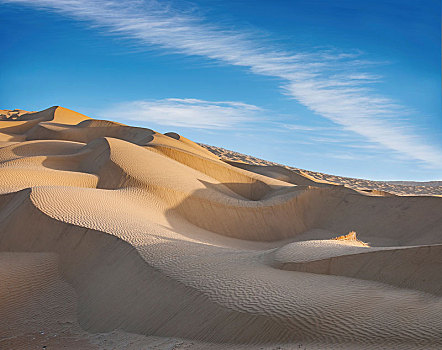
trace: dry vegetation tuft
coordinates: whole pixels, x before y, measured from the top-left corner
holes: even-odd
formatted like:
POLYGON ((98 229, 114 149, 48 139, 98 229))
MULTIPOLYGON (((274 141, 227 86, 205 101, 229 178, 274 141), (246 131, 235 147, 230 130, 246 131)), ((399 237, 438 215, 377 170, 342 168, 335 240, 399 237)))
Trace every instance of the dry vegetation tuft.
POLYGON ((355 231, 350 231, 348 234, 340 236, 333 238, 333 240, 341 241, 343 243, 354 244, 356 245, 367 246, 368 248, 369 244, 359 240, 358 238, 357 240, 357 236, 355 231))

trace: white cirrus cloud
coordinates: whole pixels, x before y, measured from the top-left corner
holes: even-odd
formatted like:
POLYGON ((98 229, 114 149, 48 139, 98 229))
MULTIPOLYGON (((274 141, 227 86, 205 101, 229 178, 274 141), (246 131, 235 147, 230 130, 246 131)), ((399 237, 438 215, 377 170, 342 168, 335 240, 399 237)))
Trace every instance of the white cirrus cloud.
POLYGON ((99 117, 110 119, 116 118, 122 120, 133 121, 141 123, 155 123, 160 125, 182 127, 187 127, 207 129, 231 129, 260 117, 262 110, 256 106, 239 102, 224 101, 218 102, 199 100, 201 99, 189 99, 169 98, 158 100, 142 100, 120 103, 98 113, 99 117))
POLYGON ((119 1, 115 0, 0 0, 0 3, 8 3, 28 5, 62 14, 101 29, 108 33, 132 40, 140 47, 158 47, 177 53, 204 57, 227 64, 246 67, 253 73, 278 78, 285 93, 312 111, 371 141, 376 142, 409 158, 421 161, 433 167, 440 169, 442 165, 442 150, 426 142, 425 138, 404 119, 411 112, 391 100, 373 92, 373 86, 381 77, 360 71, 373 63, 364 60, 359 53, 340 53, 336 51, 320 51, 304 53, 293 53, 276 47, 256 34, 249 31, 229 30, 215 25, 192 13, 184 13, 174 10, 167 2, 134 0, 119 1))

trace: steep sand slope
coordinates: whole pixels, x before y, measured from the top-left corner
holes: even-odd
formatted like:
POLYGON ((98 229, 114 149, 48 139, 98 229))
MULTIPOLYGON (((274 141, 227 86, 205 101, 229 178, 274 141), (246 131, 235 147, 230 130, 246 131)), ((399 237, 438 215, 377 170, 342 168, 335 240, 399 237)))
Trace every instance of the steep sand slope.
POLYGON ((112 122, 95 120, 61 107, 53 107, 41 112, 20 115, 0 121, 0 252, 0 315, 0 346, 23 348, 32 343, 32 338, 68 348, 154 348, 181 347, 272 348, 276 343, 282 348, 337 349, 437 349, 442 347, 442 250, 442 199, 437 197, 405 197, 359 191, 276 168, 256 169, 241 165, 232 166, 191 141, 173 133, 161 134, 149 129, 135 128, 112 122), (356 230, 358 237, 370 246, 331 238, 356 230), (59 337, 37 338, 41 327, 59 337))

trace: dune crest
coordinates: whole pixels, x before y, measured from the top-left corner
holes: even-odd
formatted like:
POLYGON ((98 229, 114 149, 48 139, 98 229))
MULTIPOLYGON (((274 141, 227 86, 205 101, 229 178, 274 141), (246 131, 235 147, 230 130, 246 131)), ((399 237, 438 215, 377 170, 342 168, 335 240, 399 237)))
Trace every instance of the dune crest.
POLYGON ((122 340, 146 346, 159 339, 176 339, 201 349, 222 344, 226 347, 265 347, 277 344, 288 349, 304 343, 314 349, 332 348, 337 349, 436 349, 442 347, 442 273, 442 197, 398 196, 352 188, 277 166, 266 167, 223 160, 205 148, 173 132, 165 134, 109 121, 96 120, 62 107, 52 107, 41 112, 1 111, 0 136, 0 311, 0 346, 18 347, 30 341, 29 336, 57 344, 55 339, 39 337, 39 327, 63 335, 64 342, 73 348, 105 349, 104 338, 122 347, 122 340))

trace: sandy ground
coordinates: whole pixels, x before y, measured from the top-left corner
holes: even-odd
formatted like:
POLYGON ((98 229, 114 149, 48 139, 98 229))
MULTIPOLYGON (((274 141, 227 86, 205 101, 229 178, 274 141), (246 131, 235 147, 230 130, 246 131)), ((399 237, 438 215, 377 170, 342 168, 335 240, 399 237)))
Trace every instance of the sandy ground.
POLYGON ((289 168, 214 147, 203 147, 175 133, 160 134, 152 130, 92 119, 63 107, 53 107, 40 112, 0 111, 0 319, 0 349, 386 349, 442 349, 442 200, 438 184, 422 185, 383 183, 344 178, 289 168))

